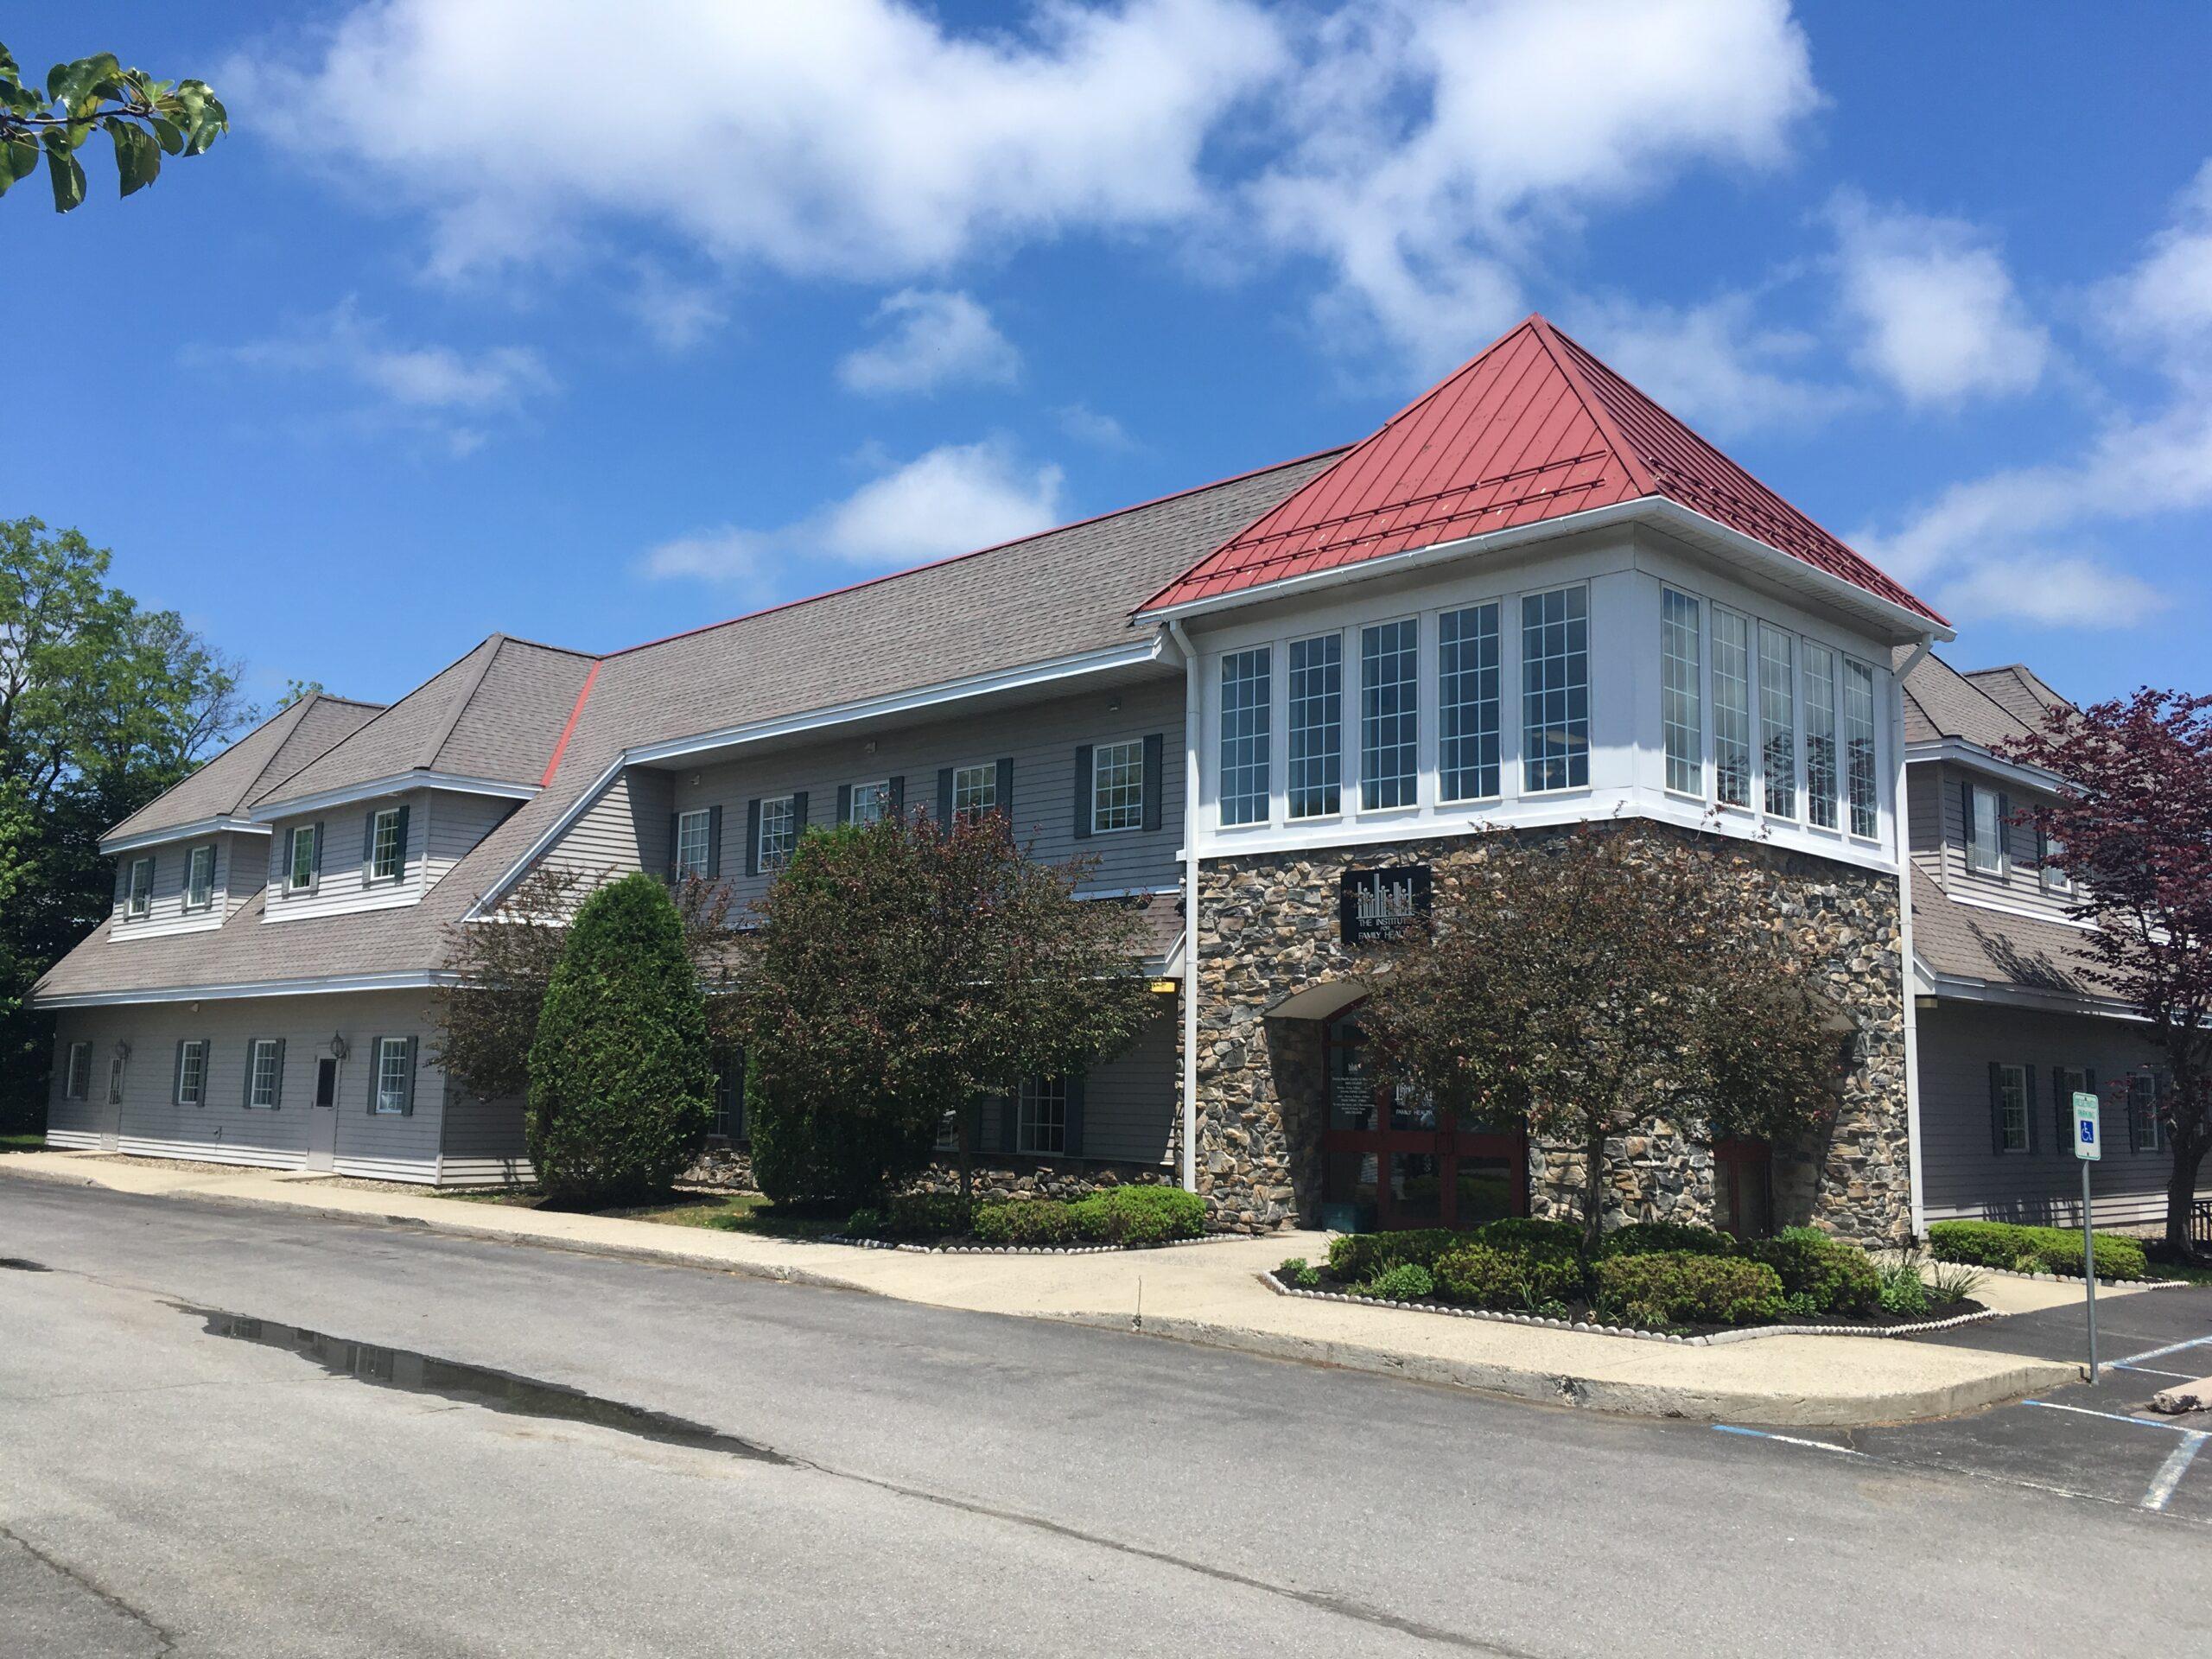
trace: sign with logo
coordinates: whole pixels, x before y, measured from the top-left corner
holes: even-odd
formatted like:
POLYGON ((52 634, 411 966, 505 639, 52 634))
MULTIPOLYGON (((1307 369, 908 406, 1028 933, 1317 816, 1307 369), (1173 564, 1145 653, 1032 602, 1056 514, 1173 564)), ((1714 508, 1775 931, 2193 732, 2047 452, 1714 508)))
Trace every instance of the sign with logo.
POLYGON ((1394 938, 1427 917, 1431 906, 1431 870, 1426 864, 1365 871, 1344 871, 1340 879, 1339 910, 1341 937, 1346 944, 1394 938))
POLYGON ((2074 1126, 2074 1152, 2077 1159, 2087 1161, 2101 1160, 2098 1095, 2089 1092, 2077 1091, 2072 1095, 2072 1112, 2074 1126))

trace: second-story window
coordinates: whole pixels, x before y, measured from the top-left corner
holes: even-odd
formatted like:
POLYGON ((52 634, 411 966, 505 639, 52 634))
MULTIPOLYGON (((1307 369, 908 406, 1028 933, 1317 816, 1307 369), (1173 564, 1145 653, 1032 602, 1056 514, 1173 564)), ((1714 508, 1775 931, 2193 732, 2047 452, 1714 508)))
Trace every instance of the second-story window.
POLYGON ((1443 801, 1484 800, 1500 793, 1500 610, 1495 601, 1443 613, 1439 620, 1439 797, 1443 801))
POLYGON ((1523 790, 1531 792, 1587 786, 1589 780, 1589 696, 1586 590, 1580 586, 1524 597, 1522 601, 1523 790))
POLYGON ((2006 869, 2005 829, 2009 806, 2001 793, 1970 782, 1963 785, 1967 868, 1976 872, 2002 875, 2006 869))
POLYGON ((1806 792, 1808 821, 1816 827, 1831 830, 1838 827, 1837 727, 1834 677, 1835 654, 1830 648, 1807 641, 1803 649, 1806 792))
POLYGON ((1271 687, 1271 652, 1263 646, 1227 653, 1222 659, 1218 763, 1221 821, 1224 827, 1262 823, 1269 816, 1270 770, 1269 728, 1271 687))
POLYGON ((997 767, 994 763, 958 766, 953 770, 951 790, 952 817, 958 822, 978 822, 997 807, 997 767))
POLYGON ((155 859, 149 856, 133 861, 129 868, 126 899, 126 916, 140 919, 149 915, 155 874, 155 859))
POLYGON ((675 865, 678 876, 705 877, 709 863, 712 815, 710 808, 684 811, 678 816, 675 865))
POLYGON ((317 845, 319 825, 295 825, 288 832, 285 886, 289 892, 305 892, 314 887, 317 869, 317 845))
POLYGON ((1846 658, 1843 681, 1846 778, 1852 835, 1872 838, 1878 831, 1873 671, 1867 665, 1846 658))
POLYGON ((868 825, 879 822, 888 815, 891 787, 888 779, 878 779, 854 785, 850 791, 846 822, 855 825, 868 825))
POLYGON ((187 910, 198 911, 212 908, 216 848, 210 843, 193 848, 189 853, 184 903, 187 910))
POLYGON ((1287 812, 1292 819, 1335 816, 1341 810, 1342 724, 1342 635, 1332 632, 1291 642, 1287 648, 1287 812))
POLYGON ((372 880, 397 880, 404 868, 404 820, 401 808, 387 808, 376 811, 371 823, 370 876, 372 880))
POLYGON ((1091 830, 1094 834, 1141 828, 1144 814, 1144 752, 1141 740, 1096 746, 1094 750, 1091 830))
POLYGON ((1793 635, 1761 623, 1758 631, 1760 657, 1759 687, 1765 811, 1773 816, 1794 818, 1796 815, 1795 735, 1796 725, 1793 635))
POLYGON ((1369 810, 1414 805, 1418 795, 1418 624, 1409 619, 1364 627, 1362 632, 1362 703, 1361 808, 1369 810))
POLYGON ((2038 874, 2041 885, 2045 891, 2060 893, 2070 893, 2073 885, 2068 872, 2063 866, 2064 854, 2063 842, 2039 825, 2036 830, 2038 874))
POLYGON ((1715 606, 1713 612, 1713 683, 1715 796, 1720 805, 1749 807, 1751 798, 1752 766, 1751 709, 1750 624, 1744 616, 1715 606))
POLYGON ((788 862, 796 842, 796 797, 789 795, 762 800, 760 804, 756 859, 758 870, 764 874, 779 872, 788 862))
POLYGON ((1702 771, 1701 666, 1700 601, 1668 588, 1662 594, 1662 716, 1666 789, 1699 797, 1703 795, 1702 771))

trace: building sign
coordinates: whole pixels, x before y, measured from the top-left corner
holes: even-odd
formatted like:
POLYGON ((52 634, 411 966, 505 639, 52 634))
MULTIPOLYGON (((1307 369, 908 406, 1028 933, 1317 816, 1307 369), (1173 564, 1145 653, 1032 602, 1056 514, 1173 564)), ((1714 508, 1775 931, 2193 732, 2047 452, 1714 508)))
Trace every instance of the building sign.
POLYGON ((1342 939, 1347 945, 1395 938, 1410 925, 1425 921, 1431 909, 1431 871, 1427 865, 1414 865, 1376 870, 1344 872, 1340 879, 1339 915, 1342 939))

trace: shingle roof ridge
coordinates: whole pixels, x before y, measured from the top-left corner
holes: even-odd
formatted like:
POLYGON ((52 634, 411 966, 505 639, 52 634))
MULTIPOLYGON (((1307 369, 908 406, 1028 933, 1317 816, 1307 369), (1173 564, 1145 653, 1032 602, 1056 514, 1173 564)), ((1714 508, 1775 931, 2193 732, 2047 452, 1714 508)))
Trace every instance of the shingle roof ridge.
POLYGON ((416 684, 399 698, 378 709, 378 713, 263 791, 255 797, 256 801, 269 799, 276 791, 338 748, 372 728, 377 722, 401 709, 410 699, 463 664, 482 648, 496 634, 477 643, 467 651, 416 684))
POLYGON ((1928 659, 1936 663, 1959 680, 1993 709, 2005 721, 2026 732, 2031 729, 2013 713, 1989 694, 1987 690, 1975 683, 1969 674, 1959 670, 1931 650, 1928 654, 1928 659))
POLYGON ((449 712, 423 745, 416 770, 435 770, 437 759, 461 721, 506 642, 505 635, 495 631, 477 647, 480 658, 453 699, 449 712))

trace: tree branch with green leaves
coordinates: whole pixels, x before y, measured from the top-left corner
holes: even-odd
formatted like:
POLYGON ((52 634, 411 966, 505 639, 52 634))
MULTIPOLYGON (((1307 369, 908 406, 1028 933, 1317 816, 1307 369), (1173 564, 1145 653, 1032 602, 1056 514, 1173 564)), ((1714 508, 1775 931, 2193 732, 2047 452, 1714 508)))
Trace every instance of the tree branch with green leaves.
POLYGON ((58 213, 70 212, 84 201, 87 179, 78 153, 96 132, 105 131, 112 143, 121 195, 126 197, 156 181, 163 156, 188 157, 201 155, 228 130, 227 111, 206 83, 195 79, 163 80, 122 66, 114 54, 102 53, 51 67, 43 87, 24 82, 20 67, 4 44, 0 44, 0 195, 30 175, 44 157, 58 213))

